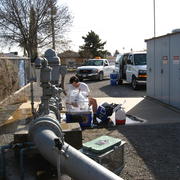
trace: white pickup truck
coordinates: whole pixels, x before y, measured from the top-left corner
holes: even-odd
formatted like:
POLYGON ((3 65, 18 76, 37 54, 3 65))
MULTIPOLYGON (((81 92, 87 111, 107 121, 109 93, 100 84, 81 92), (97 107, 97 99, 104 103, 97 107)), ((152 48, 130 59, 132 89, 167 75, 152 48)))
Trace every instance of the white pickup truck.
POLYGON ((77 68, 76 75, 80 80, 81 81, 83 81, 83 79, 95 79, 100 80, 100 81, 104 79, 104 77, 108 77, 109 78, 111 73, 113 72, 114 68, 114 66, 109 64, 109 61, 106 59, 90 59, 86 61, 84 65, 77 68))

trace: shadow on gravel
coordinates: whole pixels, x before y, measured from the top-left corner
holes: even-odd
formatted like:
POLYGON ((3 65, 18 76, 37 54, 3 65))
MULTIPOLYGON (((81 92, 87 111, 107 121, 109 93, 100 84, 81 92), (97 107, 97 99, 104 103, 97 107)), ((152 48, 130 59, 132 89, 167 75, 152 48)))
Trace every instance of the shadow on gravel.
POLYGON ((104 79, 101 81, 93 79, 85 79, 81 82, 83 82, 87 84, 98 83, 103 82, 108 80, 109 79, 104 79))
POLYGON ((0 135, 6 135, 4 134, 14 133, 16 130, 18 126, 19 122, 18 120, 17 122, 16 122, 2 126, 1 128, 0 126, 0 135))
POLYGON ((139 90, 132 90, 131 86, 127 83, 126 84, 118 85, 115 86, 109 85, 104 86, 100 88, 100 90, 108 95, 108 96, 113 97, 141 97, 146 95, 146 87, 144 86, 140 87, 139 90))
MULTIPOLYGON (((152 173, 154 176, 156 180, 178 180, 180 177, 180 123, 172 123, 170 124, 158 124, 154 125, 128 126, 118 127, 119 132, 123 134, 128 140, 131 145, 133 146, 138 154, 143 160, 147 167, 152 173)), ((128 167, 128 163, 127 161, 127 165, 128 167)), ((127 157, 130 158, 132 157, 127 157)))

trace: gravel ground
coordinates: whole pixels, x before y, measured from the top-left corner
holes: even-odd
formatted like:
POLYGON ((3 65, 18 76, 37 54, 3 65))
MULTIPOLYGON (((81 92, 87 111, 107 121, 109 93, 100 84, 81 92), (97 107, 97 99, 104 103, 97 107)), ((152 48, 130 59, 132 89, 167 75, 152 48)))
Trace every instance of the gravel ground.
POLYGON ((97 137, 101 135, 108 135, 119 138, 126 141, 125 150, 125 166, 120 175, 120 176, 126 180, 180 180, 180 151, 179 153, 180 147, 180 124, 162 124, 164 125, 158 124, 160 125, 148 125, 128 126, 124 126, 108 129, 101 129, 85 130, 83 133, 84 141, 88 141, 97 137))
MULTIPOLYGON (((169 124, 145 125, 144 124, 140 125, 119 126, 111 128, 91 129, 87 129, 83 131, 83 142, 86 142, 102 135, 108 135, 119 138, 126 141, 125 150, 124 157, 125 155, 125 166, 120 175, 123 179, 128 180, 180 180, 180 123, 169 124)), ((91 90, 91 95, 94 97, 141 97, 146 95, 146 92, 144 88, 138 91, 133 91, 127 83, 122 86, 114 86, 113 88, 109 84, 109 80, 104 80, 99 82, 86 80, 88 81, 85 81, 89 86, 91 90)), ((8 127, 0 128, 0 145, 4 144, 12 140, 12 132, 16 129, 17 123, 16 123, 8 127)), ((66 83, 71 75, 73 74, 68 74, 66 78, 66 83)))
MULTIPOLYGON (((102 135, 108 135, 119 138, 126 141, 125 150, 125 166, 120 175, 123 179, 128 180, 180 180, 180 123, 173 124, 169 123, 169 124, 143 125, 139 125, 119 126, 114 128, 106 129, 90 129, 83 131, 84 143, 95 138, 102 135)), ((92 81, 86 80, 85 83, 87 83, 90 88, 92 97, 141 97, 146 96, 146 90, 143 86, 139 91, 133 91, 129 84, 124 84, 120 86, 110 86, 109 80, 97 81, 92 81)))

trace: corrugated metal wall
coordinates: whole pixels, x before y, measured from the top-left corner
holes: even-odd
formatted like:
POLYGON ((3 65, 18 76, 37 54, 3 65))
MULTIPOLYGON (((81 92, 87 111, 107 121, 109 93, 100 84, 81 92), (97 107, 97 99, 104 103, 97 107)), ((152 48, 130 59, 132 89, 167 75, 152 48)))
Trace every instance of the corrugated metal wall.
POLYGON ((169 104, 178 108, 180 108, 180 33, 173 33, 167 35, 147 40, 146 39, 147 45, 147 67, 148 71, 147 86, 147 95, 157 99, 165 103, 169 104))

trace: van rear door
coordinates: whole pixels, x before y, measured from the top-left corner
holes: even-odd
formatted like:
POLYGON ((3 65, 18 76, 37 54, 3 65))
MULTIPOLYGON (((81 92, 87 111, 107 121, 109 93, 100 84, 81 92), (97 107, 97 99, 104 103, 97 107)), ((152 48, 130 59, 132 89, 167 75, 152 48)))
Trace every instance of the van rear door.
POLYGON ((127 65, 126 74, 126 78, 127 82, 131 83, 132 79, 132 67, 134 63, 134 58, 133 54, 130 54, 128 57, 127 65))

